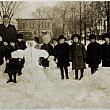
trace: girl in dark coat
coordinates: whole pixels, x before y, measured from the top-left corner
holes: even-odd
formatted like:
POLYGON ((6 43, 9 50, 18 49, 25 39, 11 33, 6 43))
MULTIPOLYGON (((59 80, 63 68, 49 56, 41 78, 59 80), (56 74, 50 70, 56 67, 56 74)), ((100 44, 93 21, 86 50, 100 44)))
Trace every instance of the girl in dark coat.
POLYGON ((82 71, 81 72, 81 75, 79 79, 80 80, 83 76, 84 69, 86 68, 85 63, 86 55, 86 51, 84 45, 80 42, 79 41, 80 35, 78 34, 74 34, 71 39, 72 41, 73 39, 73 42, 70 47, 70 58, 72 62, 72 70, 75 70, 75 78, 77 81, 78 77, 78 70, 82 71))
POLYGON ((98 66, 101 62, 101 45, 100 44, 96 42, 96 35, 95 34, 91 34, 89 37, 90 41, 90 43, 87 47, 87 64, 89 64, 89 66, 91 69, 91 74, 94 74, 98 68, 98 66))
MULTIPOLYGON (((48 35, 44 35, 43 37, 43 41, 44 43, 41 47, 42 50, 46 50, 49 54, 49 56, 53 56, 53 47, 50 43, 51 37, 48 35)), ((47 57, 47 59, 41 58, 40 57, 41 63, 41 65, 44 67, 49 67, 49 62, 47 57)))
POLYGON ((64 72, 65 70, 66 79, 69 79, 68 72, 68 66, 70 65, 69 62, 69 44, 67 43, 65 43, 66 38, 62 35, 60 35, 58 40, 59 42, 57 49, 55 54, 58 61, 58 64, 60 68, 61 74, 61 79, 64 79, 64 72))
MULTIPOLYGON (((23 39, 23 34, 19 34, 15 35, 17 36, 16 49, 19 50, 25 50, 27 48, 26 45, 25 41, 23 39)), ((17 70, 18 75, 21 75, 23 73, 21 71, 23 67, 25 60, 23 59, 22 58, 20 62, 18 62, 19 67, 18 65, 18 68, 16 67, 14 67, 18 69, 14 69, 17 70), (20 63, 21 62, 23 63, 20 63), (19 64, 20 64, 20 65, 19 66, 19 64)), ((17 64, 17 61, 16 63, 17 59, 16 59, 15 58, 16 62, 15 60, 15 64, 17 64)), ((14 60, 13 59, 13 61, 14 61, 14 60)), ((15 72, 16 72, 17 71, 15 71, 15 72)))
POLYGON ((17 40, 16 45, 17 49, 25 50, 26 48, 26 44, 23 39, 23 34, 17 34, 16 37, 17 35, 17 40))
POLYGON ((105 42, 106 43, 102 44, 102 67, 110 67, 110 34, 108 33, 107 33, 103 35, 105 42))

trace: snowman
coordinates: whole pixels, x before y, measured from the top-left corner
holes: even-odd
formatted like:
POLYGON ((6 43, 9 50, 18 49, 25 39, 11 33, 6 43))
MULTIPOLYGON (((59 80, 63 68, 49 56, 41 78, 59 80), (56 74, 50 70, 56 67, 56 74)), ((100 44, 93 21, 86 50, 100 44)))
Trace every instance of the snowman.
POLYGON ((21 77, 23 77, 20 79, 23 79, 26 83, 27 81, 36 83, 36 82, 38 83, 44 80, 44 81, 47 80, 47 79, 42 66, 39 65, 39 58, 41 57, 48 58, 48 53, 47 51, 34 48, 36 44, 34 40, 28 40, 26 43, 27 48, 24 50, 22 54, 25 59, 24 69, 23 67, 22 71, 23 73, 21 77))

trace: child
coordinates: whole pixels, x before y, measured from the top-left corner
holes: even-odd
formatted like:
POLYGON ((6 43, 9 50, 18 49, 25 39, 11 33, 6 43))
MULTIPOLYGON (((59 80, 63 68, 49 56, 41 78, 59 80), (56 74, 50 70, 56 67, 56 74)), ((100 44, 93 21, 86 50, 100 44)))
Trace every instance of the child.
POLYGON ((90 36, 89 34, 89 38, 90 42, 87 47, 87 64, 89 64, 89 66, 91 69, 91 74, 93 74, 97 71, 98 67, 98 66, 101 62, 101 45, 100 44, 96 42, 96 35, 95 34, 91 34, 90 36))
POLYGON ((26 45, 23 39, 23 34, 19 34, 15 35, 17 36, 17 41, 16 45, 17 49, 25 50, 26 49, 26 45))
MULTIPOLYGON (((53 41, 52 42, 54 47, 53 48, 54 61, 56 61, 56 56, 58 45, 58 40, 57 39, 53 39, 53 41)), ((59 65, 57 61, 56 64, 57 62, 57 67, 59 67, 59 65)))
MULTIPOLYGON (((21 50, 25 50, 26 48, 26 44, 23 39, 23 34, 18 34, 16 35, 18 40, 16 44, 16 47, 18 51, 21 50)), ((21 70, 22 70, 24 63, 25 62, 24 59, 21 59, 21 63, 22 61, 21 66, 19 66, 18 72, 18 76, 22 74, 21 70)))
POLYGON ((8 79, 7 83, 12 82, 13 82, 12 75, 14 76, 14 83, 16 83, 16 78, 15 80, 16 76, 13 72, 14 71, 12 71, 14 67, 12 67, 13 61, 11 53, 15 51, 16 51, 16 47, 14 42, 10 42, 5 51, 5 53, 7 53, 5 57, 6 57, 6 68, 5 72, 7 72, 9 76, 9 81, 8 79))
POLYGON ((83 76, 84 70, 85 69, 86 69, 85 63, 86 55, 86 51, 84 46, 80 41, 79 43, 80 35, 78 34, 74 34, 71 38, 72 42, 73 41, 70 47, 70 51, 71 55, 70 53, 71 56, 70 56, 72 63, 72 70, 75 70, 75 79, 78 80, 79 79, 80 81, 83 76), (82 71, 81 72, 80 78, 78 78, 78 70, 82 71))
MULTIPOLYGON (((49 54, 49 56, 53 56, 53 47, 50 43, 51 38, 50 35, 44 35, 43 37, 43 41, 44 43, 41 47, 42 50, 46 50, 49 54)), ((41 65, 44 67, 49 67, 49 63, 48 59, 40 58, 41 60, 41 65)))
POLYGON ((110 67, 110 33, 107 33, 103 35, 103 37, 105 42, 106 43, 102 44, 102 67, 110 67))
POLYGON ((68 66, 70 65, 69 62, 69 44, 65 43, 66 37, 65 39, 64 35, 60 35, 58 40, 59 42, 56 53, 55 53, 57 61, 58 59, 59 68, 60 66, 61 75, 61 79, 64 79, 64 72, 65 70, 66 79, 69 79, 68 72, 68 66))

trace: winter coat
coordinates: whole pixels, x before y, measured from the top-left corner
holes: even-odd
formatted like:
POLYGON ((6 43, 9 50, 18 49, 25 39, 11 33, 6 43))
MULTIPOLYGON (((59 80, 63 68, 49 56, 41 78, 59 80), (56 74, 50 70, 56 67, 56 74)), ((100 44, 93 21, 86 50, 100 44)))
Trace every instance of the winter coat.
POLYGON ((9 41, 15 42, 16 40, 16 36, 17 32, 15 26, 10 24, 9 23, 8 27, 4 27, 6 26, 4 24, 0 24, 0 36, 2 37, 3 41, 11 42, 9 41))
POLYGON ((108 46, 105 42, 103 45, 102 43, 102 67, 110 67, 110 43, 108 46))
POLYGON ((17 49, 25 50, 26 49, 26 45, 24 41, 19 42, 19 40, 16 44, 17 49))
MULTIPOLYGON (((53 47, 50 43, 48 44, 43 44, 41 47, 42 50, 46 50, 49 54, 49 56, 52 56, 53 54, 53 47)), ((41 65, 45 67, 49 67, 49 63, 48 59, 40 58, 41 62, 41 65)))
POLYGON ((94 43, 90 43, 87 47, 87 64, 89 64, 89 67, 98 66, 101 62, 101 45, 99 43, 95 42, 94 43))
POLYGON ((5 59, 6 61, 9 60, 9 63, 6 63, 5 73, 8 73, 9 75, 10 71, 11 65, 10 67, 11 63, 12 60, 10 59, 12 58, 11 53, 14 51, 16 51, 16 46, 11 47, 13 46, 10 45, 6 45, 8 46, 5 46, 5 59))
POLYGON ((61 66, 66 67, 70 66, 69 61, 69 44, 68 43, 64 43, 62 44, 58 44, 54 54, 55 54, 56 58, 58 59, 58 63, 59 67, 63 67, 61 66))
MULTIPOLYGON (((55 47, 54 45, 53 52, 54 60, 55 62, 57 58, 57 54, 58 48, 59 46, 57 44, 55 47)), ((57 67, 59 67, 58 61, 57 63, 57 67)))
POLYGON ((0 43, 0 64, 1 66, 4 62, 3 57, 4 59, 5 54, 5 50, 3 45, 1 41, 0 43))
POLYGON ((24 65, 25 60, 20 58, 11 58, 9 62, 7 70, 8 70, 8 74, 13 74, 21 72, 22 69, 24 65))
POLYGON ((86 68, 85 63, 86 55, 86 51, 84 45, 82 43, 78 42, 79 43, 75 43, 71 44, 70 49, 70 58, 72 62, 72 70, 76 69, 75 70, 85 69, 86 68))
POLYGON ((8 44, 7 46, 4 46, 4 52, 5 56, 4 54, 6 60, 9 59, 11 59, 11 52, 16 51, 17 47, 16 49, 16 46, 12 47, 12 46, 8 44))

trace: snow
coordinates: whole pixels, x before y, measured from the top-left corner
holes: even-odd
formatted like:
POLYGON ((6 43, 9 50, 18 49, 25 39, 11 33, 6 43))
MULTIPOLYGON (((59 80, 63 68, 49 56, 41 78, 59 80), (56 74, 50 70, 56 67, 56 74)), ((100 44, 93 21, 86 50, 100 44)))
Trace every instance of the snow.
MULTIPOLYGON (((50 66, 50 67, 45 69, 39 66, 40 67, 33 67, 33 65, 29 64, 25 65, 23 69, 23 73, 21 76, 17 76, 17 83, 5 83, 8 79, 8 75, 3 73, 3 69, 5 68, 5 62, 0 68, 0 109, 18 109, 20 108, 25 109, 44 108, 48 109, 49 108, 110 108, 110 82, 109 84, 110 76, 110 68, 105 68, 100 66, 98 70, 95 74, 91 75, 90 72, 90 68, 85 69, 84 76, 81 80, 74 80, 74 71, 71 70, 71 65, 69 68, 69 73, 70 79, 66 79, 62 80, 60 78, 60 72, 59 67, 58 69, 54 63, 54 67, 50 66)), ((52 61, 51 66, 53 62, 52 61)))

